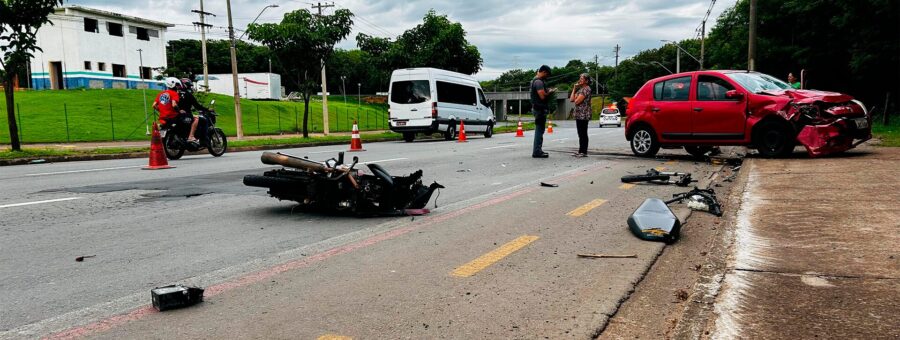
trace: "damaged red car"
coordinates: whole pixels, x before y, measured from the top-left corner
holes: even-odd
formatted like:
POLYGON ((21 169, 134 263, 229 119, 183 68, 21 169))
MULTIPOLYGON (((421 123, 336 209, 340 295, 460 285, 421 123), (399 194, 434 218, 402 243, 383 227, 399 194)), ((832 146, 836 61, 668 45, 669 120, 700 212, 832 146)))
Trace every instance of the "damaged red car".
POLYGON ((635 156, 652 157, 662 148, 683 148, 694 156, 704 155, 715 146, 728 145, 750 146, 766 157, 781 157, 791 154, 798 143, 805 147, 810 156, 814 157, 846 151, 870 139, 872 119, 863 103, 846 94, 813 90, 797 90, 781 80, 762 73, 742 71, 697 71, 670 75, 648 81, 629 102, 625 133, 635 156))

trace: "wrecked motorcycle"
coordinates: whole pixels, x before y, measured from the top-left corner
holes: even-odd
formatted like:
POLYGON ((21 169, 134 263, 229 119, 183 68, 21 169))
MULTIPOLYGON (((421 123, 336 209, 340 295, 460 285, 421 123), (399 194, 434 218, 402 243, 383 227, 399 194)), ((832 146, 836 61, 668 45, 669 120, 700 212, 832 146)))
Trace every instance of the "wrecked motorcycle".
POLYGON ((650 169, 643 175, 627 175, 620 178, 623 183, 649 182, 649 183, 666 185, 667 184, 673 184, 678 186, 685 187, 696 181, 697 180, 693 180, 690 173, 670 172, 662 172, 655 169, 650 169))
POLYGON ((355 168, 359 161, 355 156, 351 165, 344 164, 344 154, 340 152, 337 159, 332 158, 324 162, 318 162, 281 153, 264 152, 261 159, 264 164, 285 166, 284 168, 267 171, 262 175, 246 175, 242 182, 248 186, 268 188, 270 195, 281 200, 291 200, 300 203, 303 207, 311 209, 338 212, 348 212, 358 215, 415 215, 427 213, 425 207, 435 191, 444 187, 435 182, 428 186, 422 184, 423 171, 419 170, 407 176, 392 176, 383 168, 376 164, 366 164, 371 174, 366 174, 355 168))

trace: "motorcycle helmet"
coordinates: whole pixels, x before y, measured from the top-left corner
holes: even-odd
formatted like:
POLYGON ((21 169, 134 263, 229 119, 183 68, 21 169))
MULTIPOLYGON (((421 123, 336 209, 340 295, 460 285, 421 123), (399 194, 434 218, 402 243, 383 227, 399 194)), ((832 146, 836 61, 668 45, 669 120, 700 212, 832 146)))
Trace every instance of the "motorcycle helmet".
POLYGON ((180 80, 176 78, 172 77, 167 77, 164 82, 167 88, 172 89, 177 89, 182 85, 180 80))
POLYGON ((194 89, 194 86, 193 81, 192 81, 188 78, 183 78, 181 81, 185 91, 191 91, 191 93, 194 89))

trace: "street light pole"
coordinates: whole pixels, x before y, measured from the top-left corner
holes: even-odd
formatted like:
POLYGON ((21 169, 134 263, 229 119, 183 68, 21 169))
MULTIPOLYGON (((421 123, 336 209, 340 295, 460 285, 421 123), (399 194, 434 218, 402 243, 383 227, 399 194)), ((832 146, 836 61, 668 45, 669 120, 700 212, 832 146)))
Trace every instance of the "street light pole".
POLYGON ((232 17, 231 4, 231 0, 226 0, 228 19, 228 25, 229 37, 231 41, 230 52, 232 70, 233 86, 233 90, 235 110, 236 138, 239 140, 243 138, 242 119, 242 115, 240 103, 240 97, 238 83, 238 75, 236 55, 236 51, 235 38, 232 17))
POLYGON ((144 81, 144 77, 143 70, 144 68, 142 60, 142 49, 138 49, 139 55, 140 68, 139 72, 141 80, 141 82, 144 86, 142 88, 143 106, 145 115, 146 135, 150 135, 149 124, 149 116, 147 108, 146 91, 146 84, 144 81))
MULTIPOLYGON (((702 61, 685 50, 680 46, 677 42, 669 40, 660 40, 661 42, 670 43, 676 47, 678 51, 683 52, 696 61, 701 65, 700 69, 702 70, 702 61)), ((677 55, 678 68, 679 74, 680 72, 680 54, 677 55)))
POLYGON ((357 116, 357 121, 359 118, 359 111, 361 104, 361 83, 358 83, 358 97, 357 116))
POLYGON ((346 107, 347 99, 346 89, 345 82, 346 76, 341 76, 342 84, 342 94, 344 98, 345 105, 346 107))

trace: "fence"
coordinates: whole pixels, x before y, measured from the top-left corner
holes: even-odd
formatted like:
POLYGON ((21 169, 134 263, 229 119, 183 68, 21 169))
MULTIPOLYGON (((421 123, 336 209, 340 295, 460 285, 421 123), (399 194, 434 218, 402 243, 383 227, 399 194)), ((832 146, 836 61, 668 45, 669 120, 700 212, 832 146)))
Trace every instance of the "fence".
MULTIPOLYGON (((86 108, 83 103, 17 103, 16 110, 19 136, 21 143, 53 143, 146 140, 150 125, 157 117, 148 107, 149 119, 145 119, 143 107, 139 105, 117 103, 112 100, 101 103, 92 103, 86 108)), ((264 135, 297 134, 302 133, 304 109, 303 102, 251 102, 242 104, 243 135, 264 135)), ((351 132, 355 120, 362 131, 385 130, 389 129, 387 107, 355 106, 339 105, 329 106, 329 133, 351 132)), ((217 105, 218 113, 217 126, 233 137, 236 133, 233 106, 223 101, 217 105)), ((310 133, 323 133, 322 106, 310 104, 308 127, 310 133)), ((6 107, 0 105, 0 143, 9 143, 6 107)))

